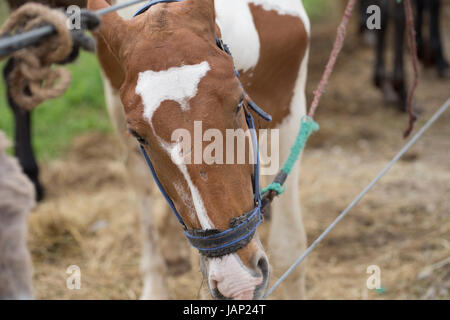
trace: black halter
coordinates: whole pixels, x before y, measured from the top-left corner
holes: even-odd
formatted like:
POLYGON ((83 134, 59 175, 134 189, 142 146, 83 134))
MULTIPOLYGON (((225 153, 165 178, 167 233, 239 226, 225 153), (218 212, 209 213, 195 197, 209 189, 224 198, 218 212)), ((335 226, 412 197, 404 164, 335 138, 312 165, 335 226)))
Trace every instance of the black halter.
MULTIPOLYGON (((152 175, 159 189, 182 226, 187 239, 192 246, 199 250, 200 253, 208 257, 218 257, 233 253, 247 245, 253 237, 259 224, 263 221, 261 210, 260 175, 260 164, 258 144, 255 129, 254 121, 252 115, 244 108, 246 120, 248 126, 250 130, 255 159, 254 172, 252 178, 254 193, 254 209, 238 217, 231 220, 229 228, 223 231, 215 229, 205 230, 189 230, 177 210, 172 200, 161 183, 157 175, 150 159, 144 147, 140 144, 140 149, 150 169, 152 175)), ((153 0, 140 9, 135 15, 136 16, 144 12, 157 3, 180 2, 184 0, 153 0)), ((261 109, 252 101, 248 99, 248 106, 267 121, 271 121, 271 116, 266 113, 261 109)), ((222 50, 231 55, 228 48, 219 38, 216 41, 218 47, 222 50)), ((235 70, 236 75, 239 77, 239 73, 235 70)))

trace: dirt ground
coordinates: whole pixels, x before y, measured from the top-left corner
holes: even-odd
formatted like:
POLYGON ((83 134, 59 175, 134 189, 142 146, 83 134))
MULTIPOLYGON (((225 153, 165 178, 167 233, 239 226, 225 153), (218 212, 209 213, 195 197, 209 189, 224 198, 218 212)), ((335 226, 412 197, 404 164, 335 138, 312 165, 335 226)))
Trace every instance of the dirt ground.
MULTIPOLYGON (((450 299, 450 112, 447 112, 415 146, 339 225, 307 259, 307 298, 312 299, 450 299), (372 265, 380 266, 382 289, 375 291, 366 289, 367 267, 372 265)), ((87 134, 76 139, 67 155, 62 159, 43 164, 43 179, 48 189, 48 198, 31 214, 29 245, 33 256, 35 294, 38 299, 138 299, 141 292, 139 222, 134 196, 127 184, 126 175, 114 136, 87 134), (66 290, 67 269, 71 264, 81 267, 82 286, 80 290, 66 290)), ((355 35, 350 35, 318 112, 317 119, 322 129, 311 138, 303 159, 300 181, 300 196, 308 238, 311 243, 371 180, 405 143, 402 135, 408 117, 385 103, 377 90, 371 84, 373 53, 370 48, 362 46, 355 35)), ((313 27, 311 57, 307 92, 311 93, 318 81, 329 53, 337 21, 331 19, 314 22, 313 27)), ((421 82, 417 94, 417 102, 425 110, 417 124, 416 131, 450 95, 450 81, 439 80, 433 69, 422 69, 421 82)), ((187 273, 167 277, 172 299, 196 298, 202 283, 199 266, 194 265, 187 273)), ((450 19, 443 19, 447 55, 450 59, 450 19)), ((265 223, 260 232, 264 241, 269 225, 265 223)), ((159 199, 154 209, 163 212, 163 200, 159 199)), ((450 9, 447 5, 445 15, 450 18, 450 9)), ((287 253, 294 258, 301 253, 287 253)))

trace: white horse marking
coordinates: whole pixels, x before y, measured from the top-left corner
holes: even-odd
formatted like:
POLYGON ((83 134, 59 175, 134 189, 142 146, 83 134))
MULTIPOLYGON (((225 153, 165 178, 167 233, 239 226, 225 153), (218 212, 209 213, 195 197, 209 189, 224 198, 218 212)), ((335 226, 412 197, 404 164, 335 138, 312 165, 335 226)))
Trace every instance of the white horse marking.
POLYGON ((223 40, 231 49, 237 69, 245 72, 255 67, 258 63, 260 52, 260 39, 250 10, 248 5, 247 0, 215 0, 216 21, 221 30, 223 40))
POLYGON ((201 225, 202 229, 214 229, 214 225, 207 214, 202 198, 199 191, 195 185, 194 185, 187 169, 187 167, 182 158, 181 145, 180 143, 176 143, 169 146, 165 143, 162 144, 170 156, 173 162, 178 168, 183 175, 189 187, 194 207, 198 218, 201 225))
POLYGON ((191 198, 190 198, 188 193, 182 184, 177 182, 174 182, 174 186, 176 190, 176 191, 186 207, 188 208, 191 218, 191 219, 195 219, 195 208, 191 198))
POLYGON ((302 21, 308 34, 310 33, 310 23, 307 15, 301 0, 215 0, 216 22, 220 28, 224 42, 229 46, 234 58, 236 68, 241 71, 246 72, 256 67, 258 63, 260 55, 260 40, 249 5, 250 3, 261 6, 264 10, 269 11, 274 10, 280 15, 289 15, 297 17, 302 21))
POLYGON ((205 61, 196 65, 188 65, 180 67, 174 67, 164 71, 155 72, 151 70, 139 73, 139 75, 135 91, 142 99, 144 106, 144 116, 149 122, 152 127, 152 118, 154 113, 163 101, 170 100, 178 102, 183 110, 187 110, 189 100, 196 96, 199 82, 206 74, 210 69, 209 62, 205 61))
MULTIPOLYGON (((189 106, 189 100, 197 96, 198 86, 201 80, 207 73, 210 69, 209 63, 205 61, 196 65, 188 65, 180 67, 174 67, 164 71, 156 72, 151 70, 139 73, 138 79, 135 91, 142 99, 144 107, 144 115, 153 130, 152 119, 153 115, 163 101, 172 100, 178 102, 182 110, 186 110, 189 106)), ((169 144, 158 137, 161 145, 167 151, 173 162, 178 168, 183 175, 189 187, 192 198, 192 202, 190 202, 181 185, 177 184, 174 185, 182 200, 192 212, 194 207, 201 225, 205 229, 212 229, 214 227, 206 212, 200 193, 193 183, 190 177, 185 163, 182 157, 180 143, 169 144)))

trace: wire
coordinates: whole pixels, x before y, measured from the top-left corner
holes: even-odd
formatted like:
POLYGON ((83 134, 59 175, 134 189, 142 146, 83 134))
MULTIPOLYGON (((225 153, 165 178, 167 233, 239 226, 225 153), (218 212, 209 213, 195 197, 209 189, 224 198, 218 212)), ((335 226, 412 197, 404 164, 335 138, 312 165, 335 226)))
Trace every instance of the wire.
POLYGON ((448 99, 444 105, 440 107, 438 111, 434 114, 422 128, 397 154, 381 171, 376 177, 352 202, 334 221, 312 244, 276 282, 267 292, 263 299, 268 298, 273 292, 294 270, 317 246, 328 234, 348 213, 375 185, 391 168, 412 146, 434 123, 448 108, 450 105, 450 99, 448 99))
MULTIPOLYGON (((51 25, 46 25, 26 32, 11 36, 7 36, 0 38, 0 58, 8 55, 15 51, 19 50, 37 43, 43 38, 50 35, 54 34, 56 32, 55 28, 51 25)), ((95 10, 95 14, 100 17, 101 16, 136 4, 142 2, 149 0, 133 0, 128 2, 111 6, 107 8, 96 11, 95 10)))

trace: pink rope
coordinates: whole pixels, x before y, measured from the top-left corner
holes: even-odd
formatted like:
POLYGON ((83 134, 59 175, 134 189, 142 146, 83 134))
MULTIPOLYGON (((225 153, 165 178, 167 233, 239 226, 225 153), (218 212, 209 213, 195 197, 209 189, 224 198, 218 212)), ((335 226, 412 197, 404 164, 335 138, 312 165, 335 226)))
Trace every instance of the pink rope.
POLYGON ((406 17, 406 21, 408 29, 408 44, 411 52, 412 58, 412 62, 414 74, 413 82, 408 92, 406 109, 409 114, 409 124, 407 128, 404 133, 404 137, 407 138, 414 128, 414 124, 416 120, 416 117, 412 108, 414 94, 419 83, 419 65, 417 53, 416 34, 414 26, 414 19, 413 12, 410 0, 404 0, 405 13, 406 17))
MULTIPOLYGON (((314 97, 308 115, 309 117, 313 118, 322 96, 329 81, 329 79, 334 69, 336 61, 343 46, 348 23, 352 15, 356 0, 349 0, 345 10, 345 12, 337 31, 337 36, 334 45, 324 72, 316 90, 314 92, 314 97)), ((414 17, 410 0, 404 0, 404 4, 408 31, 408 42, 412 56, 412 61, 414 73, 414 77, 413 82, 409 90, 407 100, 407 104, 406 108, 409 114, 409 124, 404 133, 405 139, 412 132, 416 118, 412 106, 413 98, 417 87, 419 83, 419 64, 417 54, 417 50, 416 37, 414 25, 414 17)))
POLYGON ((328 62, 321 80, 317 88, 314 92, 314 98, 312 102, 308 116, 313 118, 320 101, 321 97, 324 92, 334 68, 337 58, 343 46, 344 41, 347 27, 349 21, 352 15, 356 0, 349 0, 349 1, 346 7, 344 15, 340 24, 337 31, 337 36, 328 62))

